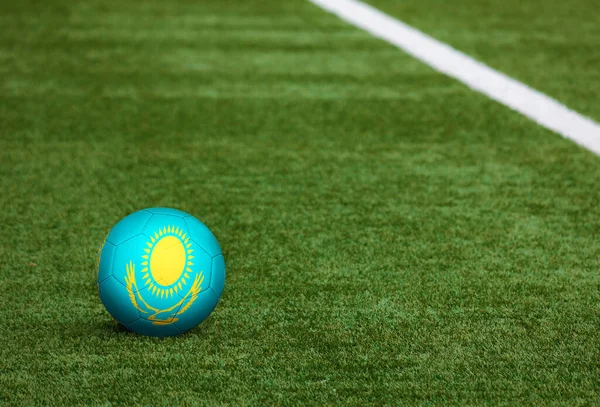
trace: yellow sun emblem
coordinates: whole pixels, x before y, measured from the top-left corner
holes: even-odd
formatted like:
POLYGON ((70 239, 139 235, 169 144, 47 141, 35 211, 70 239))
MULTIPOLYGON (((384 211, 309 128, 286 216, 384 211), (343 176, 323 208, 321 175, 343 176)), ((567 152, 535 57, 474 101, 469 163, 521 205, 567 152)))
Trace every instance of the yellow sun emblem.
POLYGON ((201 270, 197 273, 192 270, 194 256, 191 240, 182 229, 174 226, 165 226, 150 236, 143 250, 141 265, 142 288, 138 287, 136 280, 135 265, 131 261, 126 266, 126 273, 125 280, 131 303, 143 314, 150 314, 147 319, 151 320, 155 324, 169 324, 178 320, 175 316, 179 311, 179 315, 188 310, 197 298, 204 280, 204 276, 201 270), (142 291, 150 293, 157 299, 145 301, 142 295, 142 291), (158 302, 153 307, 148 303, 158 302), (188 289, 187 284, 192 284, 188 289))
POLYGON ((141 270, 143 281, 153 295, 168 298, 182 289, 188 282, 190 278, 189 273, 193 273, 190 267, 195 264, 190 260, 194 259, 192 245, 183 230, 172 226, 166 226, 154 233, 146 244, 148 247, 143 249, 146 254, 142 255, 141 270))

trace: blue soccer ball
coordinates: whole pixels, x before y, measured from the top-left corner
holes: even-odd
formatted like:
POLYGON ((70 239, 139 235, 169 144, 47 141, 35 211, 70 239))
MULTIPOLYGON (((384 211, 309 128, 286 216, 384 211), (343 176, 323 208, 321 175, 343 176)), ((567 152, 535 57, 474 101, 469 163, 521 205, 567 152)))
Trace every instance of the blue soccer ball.
POLYGON ((144 335, 161 337, 177 335, 195 327, 208 317, 220 299, 225 284, 225 262, 218 242, 207 226, 194 217, 184 212, 168 208, 153 208, 137 211, 124 218, 114 226, 107 237, 100 254, 97 280, 101 301, 113 318, 130 330, 144 335))

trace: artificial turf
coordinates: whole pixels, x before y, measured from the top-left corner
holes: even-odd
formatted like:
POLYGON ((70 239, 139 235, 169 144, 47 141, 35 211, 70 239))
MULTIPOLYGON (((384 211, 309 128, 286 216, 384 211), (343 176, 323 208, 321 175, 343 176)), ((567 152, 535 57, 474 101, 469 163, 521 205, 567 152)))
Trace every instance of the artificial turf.
MULTIPOLYGON (((0 81, 0 405, 387 405, 588 405, 600 403, 600 188, 600 158, 436 72, 304 1, 90 1, 1 2, 0 81), (173 206, 197 216, 211 228, 221 243, 228 271, 224 296, 209 320, 185 336, 163 339, 142 337, 119 329, 99 302, 94 280, 96 251, 112 225, 132 211, 151 206, 173 206)), ((527 70, 527 52, 522 52, 522 69, 527 70)))
POLYGON ((499 70, 559 100, 571 108, 600 122, 600 103, 597 103, 600 93, 600 17, 597 0, 572 0, 567 2, 559 0, 451 0, 367 0, 370 4, 499 70))

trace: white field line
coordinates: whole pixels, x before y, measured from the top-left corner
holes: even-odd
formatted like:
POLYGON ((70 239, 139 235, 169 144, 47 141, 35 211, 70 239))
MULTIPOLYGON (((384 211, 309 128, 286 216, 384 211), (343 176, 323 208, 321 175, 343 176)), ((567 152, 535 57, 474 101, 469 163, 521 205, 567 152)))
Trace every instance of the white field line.
POLYGON ((600 125, 592 120, 570 109, 546 95, 522 83, 503 74, 402 22, 397 20, 374 8, 357 0, 308 0, 316 5, 336 15, 342 19, 392 44, 438 71, 456 79, 473 89, 486 95, 490 98, 520 113, 546 128, 555 132, 600 155, 600 125))

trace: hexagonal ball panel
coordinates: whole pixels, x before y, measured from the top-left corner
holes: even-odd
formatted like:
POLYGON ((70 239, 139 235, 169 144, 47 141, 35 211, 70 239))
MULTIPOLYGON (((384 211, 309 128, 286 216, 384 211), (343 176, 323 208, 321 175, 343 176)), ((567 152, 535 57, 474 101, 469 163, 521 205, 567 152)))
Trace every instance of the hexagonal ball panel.
MULTIPOLYGON (((201 292, 209 288, 211 283, 212 269, 212 259, 202 248, 192 241, 190 249, 194 251, 189 255, 194 257, 188 260, 194 264, 189 266, 193 271, 198 273, 202 271, 204 278, 203 283, 202 281, 201 292)), ((186 291, 180 291, 180 295, 185 295, 186 291)), ((193 278, 193 275, 190 276, 193 278)))
POLYGON ((117 246, 128 239, 141 233, 147 221, 151 218, 152 214, 146 211, 143 210, 133 213, 124 218, 115 225, 111 230, 106 240, 117 246))
POLYGON ((211 269, 212 271, 211 284, 211 288, 214 292, 217 297, 220 298, 222 294, 224 288, 226 272, 225 264, 223 255, 217 255, 212 260, 212 265, 211 269))
POLYGON ((140 319, 140 313, 134 308, 130 302, 127 289, 113 277, 109 277, 99 284, 100 297, 102 302, 112 317, 122 324, 126 325, 140 319))
POLYGON ((180 330, 184 332, 195 327, 207 318, 215 307, 218 301, 218 299, 212 290, 205 290, 200 293, 190 307, 186 308, 187 303, 185 303, 183 307, 177 315, 178 321, 174 323, 180 330))
POLYGON ((185 218, 185 221, 189 227, 190 232, 192 239, 196 243, 200 246, 212 257, 221 254, 221 249, 215 237, 212 233, 207 226, 194 217, 190 216, 185 218))
POLYGON ((134 292, 145 290, 145 287, 139 277, 142 266, 141 263, 147 260, 140 257, 147 254, 143 249, 148 247, 147 243, 149 240, 147 236, 140 234, 128 240, 117 246, 112 267, 112 274, 115 279, 125 286, 126 284, 125 278, 127 274, 126 266, 131 262, 134 266, 137 279, 137 287, 132 287, 134 292))
POLYGON ((145 319, 140 319, 128 325, 127 324, 127 328, 137 333, 149 336, 158 337, 164 337, 177 335, 182 333, 174 324, 162 325, 156 325, 149 321, 145 319))
POLYGON ((143 233, 147 236, 153 236, 161 230, 165 230, 163 229, 170 226, 183 230, 187 237, 191 236, 187 225, 183 218, 176 216, 170 215, 156 214, 151 217, 143 229, 143 233))
POLYGON ((97 282, 100 283, 112 275, 112 271, 114 256, 116 250, 116 246, 109 242, 105 242, 101 252, 98 270, 97 278, 97 282))
POLYGON ((160 207, 156 208, 148 208, 144 210, 154 214, 170 215, 184 218, 190 216, 190 215, 185 212, 175 209, 171 208, 160 207))

